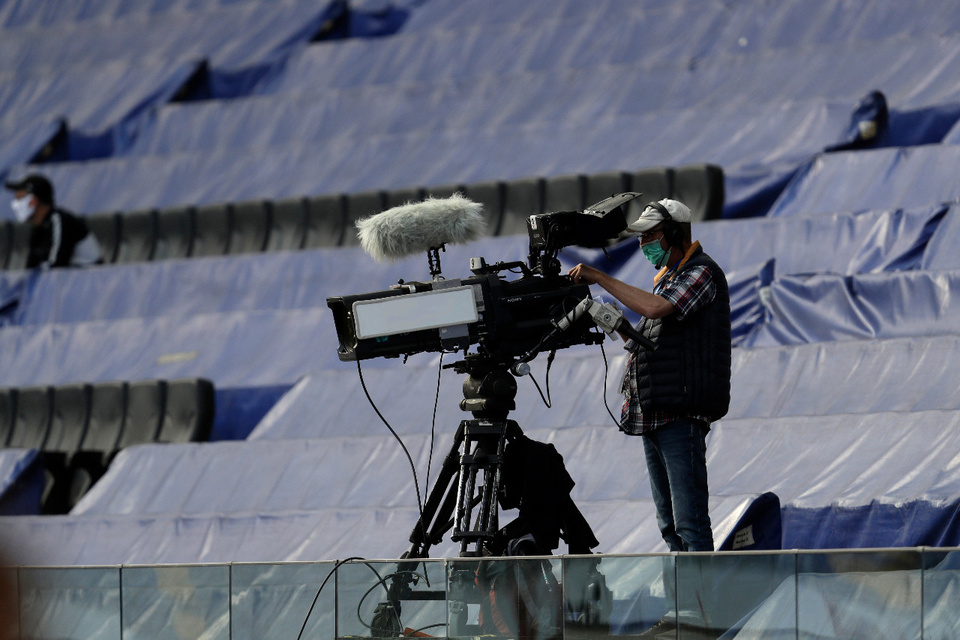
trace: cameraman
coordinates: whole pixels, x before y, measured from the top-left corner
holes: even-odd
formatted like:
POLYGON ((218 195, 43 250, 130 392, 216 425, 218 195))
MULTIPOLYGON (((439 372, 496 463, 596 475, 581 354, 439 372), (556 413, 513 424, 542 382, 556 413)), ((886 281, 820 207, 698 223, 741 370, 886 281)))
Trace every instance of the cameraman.
POLYGON ((628 435, 642 435, 647 466, 661 534, 671 551, 712 551, 714 547, 709 513, 706 459, 706 436, 712 422, 726 415, 730 397, 731 353, 731 325, 728 286, 722 269, 691 238, 690 209, 678 200, 664 199, 649 204, 627 229, 638 234, 642 253, 659 271, 654 280, 652 292, 636 288, 590 266, 579 264, 568 272, 575 283, 597 284, 642 317, 636 329, 658 346, 650 352, 629 340, 625 347, 629 352, 621 388, 625 396, 619 428, 628 435))

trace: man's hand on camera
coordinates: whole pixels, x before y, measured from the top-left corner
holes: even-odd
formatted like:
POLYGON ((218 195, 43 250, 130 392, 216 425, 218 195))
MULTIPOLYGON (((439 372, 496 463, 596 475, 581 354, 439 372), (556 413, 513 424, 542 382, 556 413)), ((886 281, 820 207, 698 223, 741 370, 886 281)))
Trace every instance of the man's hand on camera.
POLYGON ((598 277, 602 272, 590 266, 581 263, 569 270, 568 274, 575 284, 594 284, 598 281, 598 277))

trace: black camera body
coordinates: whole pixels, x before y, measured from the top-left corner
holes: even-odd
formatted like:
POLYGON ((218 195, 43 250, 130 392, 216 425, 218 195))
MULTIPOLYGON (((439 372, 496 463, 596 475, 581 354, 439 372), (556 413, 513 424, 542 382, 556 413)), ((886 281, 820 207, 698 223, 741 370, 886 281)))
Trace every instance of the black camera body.
POLYGON ((568 276, 560 274, 559 250, 570 245, 593 247, 604 246, 626 228, 625 205, 642 194, 629 192, 612 196, 581 212, 557 212, 530 216, 527 222, 530 247, 528 263, 519 262, 487 264, 484 258, 473 258, 470 263, 471 277, 452 280, 438 278, 427 282, 404 282, 388 290, 328 298, 327 303, 333 314, 339 340, 338 355, 341 361, 354 361, 380 357, 399 357, 424 352, 459 351, 478 344, 479 353, 501 362, 508 362, 532 351, 550 351, 581 344, 595 344, 604 340, 587 318, 578 318, 560 331, 556 323, 590 295, 588 284, 574 284, 568 276), (519 279, 506 280, 503 271, 521 272, 519 279))
MULTIPOLYGON (((343 362, 379 357, 396 357, 423 352, 437 352, 464 349, 476 343, 485 354, 504 361, 520 356, 535 347, 554 327, 552 322, 570 311, 584 298, 590 295, 588 285, 574 285, 567 276, 545 277, 529 273, 513 281, 502 279, 498 273, 483 273, 461 280, 406 283, 390 290, 362 294, 327 298, 327 304, 332 309, 339 340, 338 356, 343 362), (414 294, 441 293, 445 290, 461 287, 472 289, 477 311, 477 321, 460 325, 425 328, 365 338, 357 330, 356 304, 414 294)), ((559 332, 544 343, 541 350, 561 349, 578 344, 588 344, 601 340, 587 322, 575 324, 566 331, 559 332)), ((424 308, 423 325, 430 325, 429 294, 421 298, 424 308)))

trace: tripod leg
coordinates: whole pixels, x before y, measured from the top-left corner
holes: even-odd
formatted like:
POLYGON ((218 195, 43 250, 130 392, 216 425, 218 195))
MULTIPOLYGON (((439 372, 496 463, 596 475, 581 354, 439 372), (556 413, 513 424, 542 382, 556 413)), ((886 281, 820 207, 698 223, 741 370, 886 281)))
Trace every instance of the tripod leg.
POLYGON ((464 426, 462 422, 455 435, 453 445, 445 458, 437 479, 427 498, 420 518, 410 535, 409 540, 413 545, 404 557, 422 558, 427 556, 429 549, 450 526, 445 526, 453 510, 453 498, 455 494, 451 488, 460 471, 459 451, 464 437, 464 426))

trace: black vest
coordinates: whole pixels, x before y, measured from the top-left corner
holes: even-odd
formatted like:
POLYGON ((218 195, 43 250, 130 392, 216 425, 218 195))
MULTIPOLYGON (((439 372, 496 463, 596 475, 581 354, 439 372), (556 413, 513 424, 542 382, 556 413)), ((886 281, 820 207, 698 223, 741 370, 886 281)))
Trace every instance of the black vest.
POLYGON ((653 351, 637 348, 634 355, 640 406, 643 412, 660 411, 692 415, 703 415, 714 421, 724 416, 729 408, 731 369, 731 323, 728 285, 721 269, 701 248, 682 267, 680 273, 700 265, 709 267, 717 288, 716 296, 710 303, 679 321, 671 315, 658 319, 646 319, 641 324, 641 333, 656 343, 658 347, 653 351))

